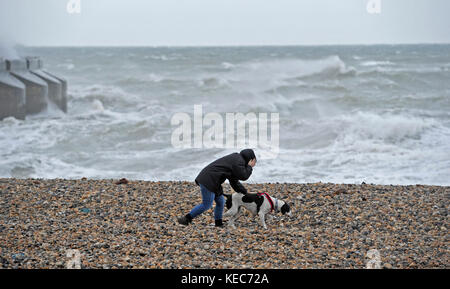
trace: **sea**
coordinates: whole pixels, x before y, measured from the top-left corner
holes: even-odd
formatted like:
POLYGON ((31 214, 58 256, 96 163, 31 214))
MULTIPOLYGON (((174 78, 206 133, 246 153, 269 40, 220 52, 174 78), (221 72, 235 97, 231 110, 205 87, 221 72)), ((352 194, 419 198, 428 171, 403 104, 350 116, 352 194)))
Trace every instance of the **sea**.
POLYGON ((225 117, 226 113, 276 113, 279 117, 279 148, 277 156, 272 158, 259 157, 258 147, 254 147, 258 161, 247 183, 276 182, 326 182, 356 184, 363 183, 413 185, 417 184, 450 185, 450 45, 440 44, 419 45, 291 46, 205 47, 18 47, 16 53, 21 56, 40 56, 44 63, 44 69, 68 80, 68 111, 66 115, 51 104, 46 111, 20 120, 11 117, 0 121, 0 178, 56 178, 75 179, 84 177, 98 179, 121 178, 156 181, 175 180, 193 181, 202 168, 214 160, 229 153, 237 152, 246 147, 176 147, 171 139, 175 129, 172 119, 178 112, 193 116, 195 105, 201 105, 204 114, 215 113, 225 117))

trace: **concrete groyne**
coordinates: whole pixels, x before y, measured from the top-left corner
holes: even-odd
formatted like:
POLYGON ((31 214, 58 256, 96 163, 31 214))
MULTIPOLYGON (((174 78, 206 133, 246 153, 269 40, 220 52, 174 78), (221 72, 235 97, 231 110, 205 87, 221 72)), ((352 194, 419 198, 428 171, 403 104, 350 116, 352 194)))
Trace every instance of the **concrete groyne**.
POLYGON ((11 116, 20 119, 24 119, 26 115, 35 114, 47 109, 50 101, 63 111, 67 113, 67 81, 62 78, 43 70, 43 61, 38 57, 27 57, 24 59, 4 59, 0 58, 0 120, 11 116))
POLYGON ((12 116, 18 119, 24 119, 26 114, 26 105, 25 84, 20 81, 11 75, 7 70, 6 61, 0 58, 0 120, 6 117, 12 116))

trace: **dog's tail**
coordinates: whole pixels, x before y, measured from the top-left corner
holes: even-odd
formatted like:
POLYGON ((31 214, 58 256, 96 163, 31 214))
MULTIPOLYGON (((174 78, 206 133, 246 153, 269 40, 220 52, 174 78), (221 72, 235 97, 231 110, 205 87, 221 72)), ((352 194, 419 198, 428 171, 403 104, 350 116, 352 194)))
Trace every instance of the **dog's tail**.
POLYGON ((232 207, 232 195, 230 194, 223 194, 226 198, 226 208, 229 209, 232 207))

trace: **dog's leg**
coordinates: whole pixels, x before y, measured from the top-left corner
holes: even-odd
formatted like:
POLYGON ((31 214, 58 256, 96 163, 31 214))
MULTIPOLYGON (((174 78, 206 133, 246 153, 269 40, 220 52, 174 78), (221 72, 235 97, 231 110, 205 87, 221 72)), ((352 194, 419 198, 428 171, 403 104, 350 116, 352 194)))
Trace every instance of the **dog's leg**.
POLYGON ((242 207, 241 205, 238 209, 238 210, 235 216, 234 220, 236 220, 240 217, 242 216, 242 207))
POLYGON ((267 230, 267 227, 265 221, 265 214, 263 212, 259 212, 259 215, 261 224, 265 230, 266 228, 267 230))
POLYGON ((236 215, 232 215, 228 222, 229 226, 233 228, 234 229, 236 229, 236 226, 234 224, 235 218, 236 220, 236 215))
POLYGON ((223 214, 223 217, 227 217, 231 215, 232 209, 232 208, 228 210, 223 214))
MULTIPOLYGON (((235 221, 240 217, 242 216, 242 211, 240 206, 238 209, 238 211, 234 217, 233 220, 233 224, 234 226, 234 221, 235 221)), ((235 226, 234 228, 236 228, 235 226)))
POLYGON ((236 205, 234 205, 228 210, 226 210, 228 211, 224 213, 223 216, 226 217, 235 215, 238 211, 238 209, 236 205))

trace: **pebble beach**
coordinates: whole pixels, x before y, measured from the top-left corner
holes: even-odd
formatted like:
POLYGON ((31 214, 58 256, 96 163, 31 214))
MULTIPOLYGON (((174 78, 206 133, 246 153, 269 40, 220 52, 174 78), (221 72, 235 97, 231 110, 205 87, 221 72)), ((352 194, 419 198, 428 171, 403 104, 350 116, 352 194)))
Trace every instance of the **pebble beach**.
MULTIPOLYGON (((55 179, 25 179, 3 178, 0 182, 0 268, 66 268, 68 249, 79 250, 81 268, 327 268, 365 268, 370 258, 369 250, 375 249, 379 253, 378 264, 380 268, 450 268, 449 235, 449 207, 450 187, 440 186, 412 185, 408 186, 364 184, 300 183, 276 183, 244 184, 249 191, 263 191, 290 204, 293 213, 291 217, 275 214, 273 219, 267 221, 268 229, 264 230, 253 216, 246 213, 235 222, 237 229, 215 227, 212 208, 197 218, 187 227, 178 224, 176 218, 189 212, 201 199, 199 188, 194 182, 157 182, 113 179, 97 180, 83 178, 75 180, 55 179)), ((224 185, 224 193, 232 193, 230 185, 224 185)))

